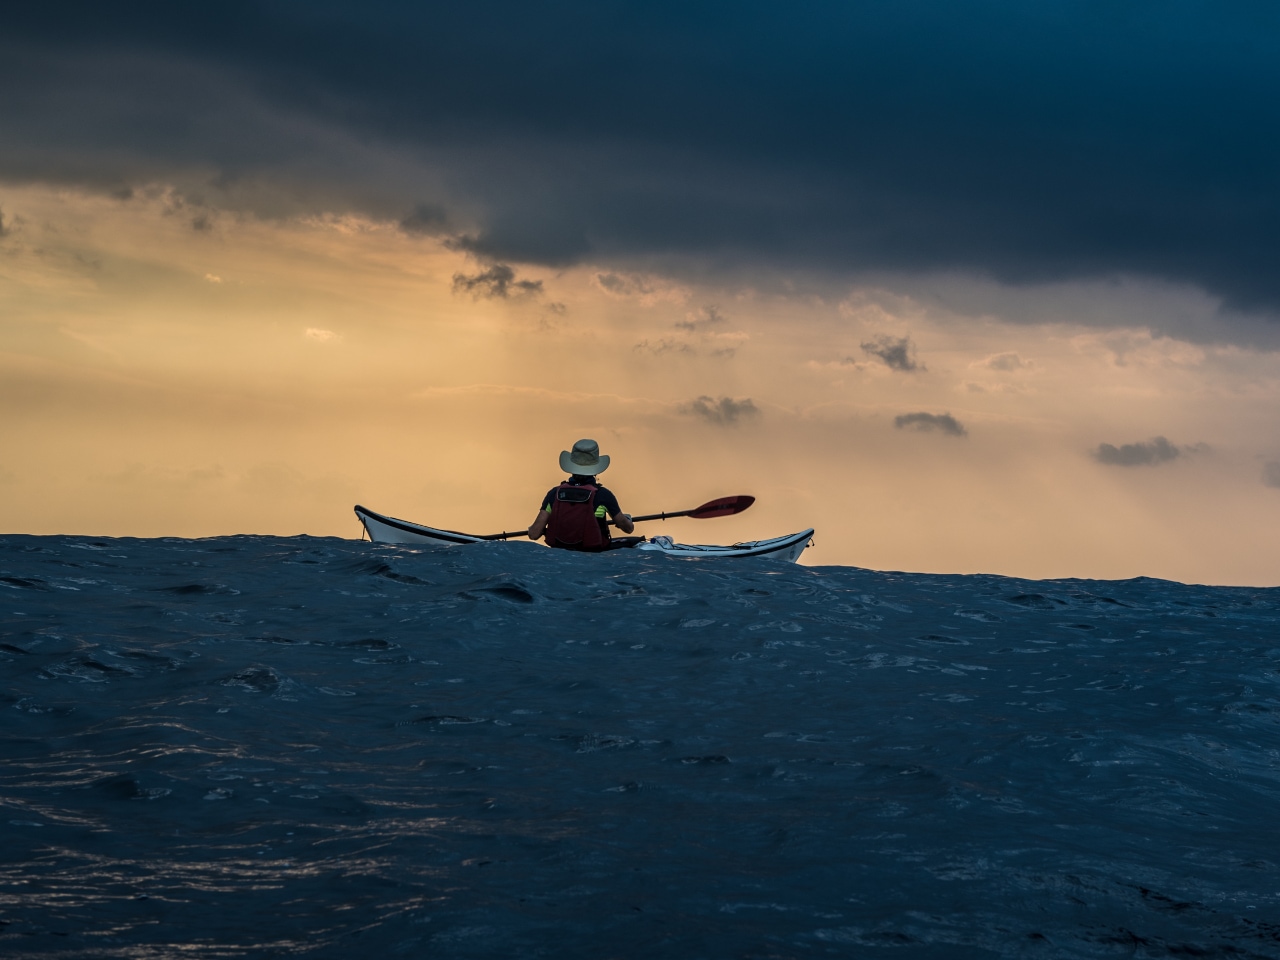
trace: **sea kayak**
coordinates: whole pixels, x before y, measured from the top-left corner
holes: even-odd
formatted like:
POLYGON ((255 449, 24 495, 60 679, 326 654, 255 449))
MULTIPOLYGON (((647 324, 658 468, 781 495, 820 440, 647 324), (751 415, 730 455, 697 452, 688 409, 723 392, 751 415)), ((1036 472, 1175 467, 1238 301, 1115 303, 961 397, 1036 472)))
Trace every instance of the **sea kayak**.
MULTIPOLYGON (((797 533, 765 540, 742 542, 729 545, 695 545, 675 543, 670 537, 632 538, 629 546, 635 550, 658 552, 671 556, 712 558, 765 556, 774 559, 795 562, 810 544, 814 529, 807 529, 797 533)), ((386 516, 358 505, 353 509, 373 542, 410 545, 457 545, 487 542, 489 538, 436 528, 386 516)))

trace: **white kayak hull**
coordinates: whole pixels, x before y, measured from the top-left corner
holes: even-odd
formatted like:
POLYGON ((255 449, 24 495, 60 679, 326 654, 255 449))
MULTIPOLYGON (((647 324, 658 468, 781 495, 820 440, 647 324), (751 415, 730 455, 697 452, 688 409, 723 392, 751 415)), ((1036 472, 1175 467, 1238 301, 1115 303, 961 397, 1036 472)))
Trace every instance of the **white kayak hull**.
POLYGON ((797 533, 765 540, 735 543, 731 545, 695 545, 675 543, 669 537, 659 536, 637 545, 636 550, 658 552, 671 556, 707 558, 742 557, 755 557, 766 556, 772 559, 795 563, 810 544, 814 530, 807 529, 797 533))
MULTIPOLYGON (((763 540, 724 545, 692 545, 675 543, 668 537, 662 536, 637 544, 633 549, 681 557, 712 558, 747 557, 768 557, 772 559, 795 562, 809 545, 814 531, 808 529, 790 535, 763 540)), ((354 511, 373 542, 409 545, 457 545, 487 542, 486 538, 427 526, 382 515, 358 505, 354 511)))

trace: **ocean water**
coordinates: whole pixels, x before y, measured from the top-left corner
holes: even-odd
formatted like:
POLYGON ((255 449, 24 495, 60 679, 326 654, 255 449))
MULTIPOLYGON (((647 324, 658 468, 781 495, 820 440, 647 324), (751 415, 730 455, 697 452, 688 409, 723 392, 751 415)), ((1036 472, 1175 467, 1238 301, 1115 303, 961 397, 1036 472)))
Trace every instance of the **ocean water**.
POLYGON ((320 538, 114 539, 0 536, 0 957, 30 957, 939 957, 1280 957, 1280 590, 1196 587, 1148 579, 1114 582, 904 574, 759 561, 697 561, 631 553, 579 557, 524 543, 417 549, 320 538))

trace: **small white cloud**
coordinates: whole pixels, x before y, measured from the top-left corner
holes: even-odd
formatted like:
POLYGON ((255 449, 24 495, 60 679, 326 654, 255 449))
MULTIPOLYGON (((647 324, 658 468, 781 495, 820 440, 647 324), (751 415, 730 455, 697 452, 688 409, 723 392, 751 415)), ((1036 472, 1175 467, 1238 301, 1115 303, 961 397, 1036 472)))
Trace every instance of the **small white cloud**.
POLYGON ((925 412, 913 412, 895 417, 894 423, 896 428, 926 432, 940 432, 949 436, 963 437, 967 435, 967 428, 948 413, 936 414, 925 412))
POLYGON ((983 393, 1013 395, 1025 395, 1032 392, 1028 387, 1021 383, 1013 382, 988 382, 964 381, 959 389, 972 393, 983 393))
MULTIPOLYGON (((1164 436, 1156 436, 1149 442, 1140 442, 1122 445, 1118 447, 1109 443, 1101 443, 1093 454, 1098 463, 1123 467, 1142 466, 1154 466, 1175 460, 1193 449, 1180 447, 1171 443, 1164 436)), ((1206 447, 1202 443, 1195 447, 1206 447)))
POLYGON ((998 371, 1009 372, 1033 366, 1033 362, 1023 358, 1015 352, 1004 352, 989 357, 970 366, 979 366, 998 371))
POLYGON ((309 339, 322 343, 332 343, 341 341, 341 335, 331 330, 318 328, 308 328, 305 332, 305 336, 309 339))
POLYGON ((221 284, 225 281, 220 276, 210 273, 206 273, 204 277, 205 281, 214 284, 221 284))
POLYGON ((648 338, 632 346, 632 351, 637 352, 647 352, 657 355, 662 355, 672 353, 694 353, 693 348, 687 343, 669 338, 662 338, 651 342, 648 338))
POLYGON ((725 322, 725 317, 715 305, 709 305, 697 311, 688 313, 685 319, 674 324, 676 328, 693 331, 725 322))
POLYGON ((703 394, 691 402, 679 405, 678 411, 682 414, 701 417, 718 426, 734 426, 740 421, 755 419, 760 416, 760 410, 749 397, 740 400, 725 396, 714 398, 703 394))
POLYGON ((925 366, 916 360, 916 347, 909 335, 898 337, 880 335, 869 341, 861 344, 862 349, 869 355, 879 358, 890 370, 908 373, 928 370, 925 366))
POLYGON ((691 291, 678 285, 667 282, 651 276, 610 272, 599 272, 594 274, 592 281, 595 286, 609 296, 617 299, 632 298, 644 306, 650 307, 660 302, 684 304, 691 298, 691 291))
POLYGON ((597 287, 607 294, 617 297, 624 297, 637 293, 648 293, 648 287, 642 281, 612 272, 601 272, 594 275, 593 282, 597 287))

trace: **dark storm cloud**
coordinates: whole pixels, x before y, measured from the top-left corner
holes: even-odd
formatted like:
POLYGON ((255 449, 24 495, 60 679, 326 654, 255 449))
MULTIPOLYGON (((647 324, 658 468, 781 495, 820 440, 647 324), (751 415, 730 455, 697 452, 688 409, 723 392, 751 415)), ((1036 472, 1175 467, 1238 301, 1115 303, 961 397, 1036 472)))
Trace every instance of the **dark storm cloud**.
POLYGON ((581 2, 411 4, 234 0, 220 5, 52 2, 8 5, 0 18, 0 176, 117 189, 155 180, 201 186, 218 203, 272 215, 345 206, 396 221, 423 195, 441 197, 444 207, 419 225, 454 224, 457 245, 490 262, 701 268, 765 266, 846 276, 867 272, 968 272, 1016 283, 1134 274, 1200 286, 1236 307, 1276 311, 1280 295, 1280 5, 1198 0, 1135 0, 1123 4, 920 0, 609 4, 581 2))
POLYGON ((0 207, 0 238, 5 237, 9 231, 5 223, 3 209, 0 207))
POLYGON ((450 225, 448 217, 443 206, 438 204, 419 203, 405 216, 400 220, 399 225, 402 231, 409 234, 432 236, 438 236, 448 233, 450 225))
POLYGON ((924 367, 915 360, 915 348, 909 337, 894 338, 883 334, 871 341, 862 343, 861 348, 869 355, 879 358, 891 369, 903 372, 913 372, 924 367))
POLYGON ((461 273, 454 273, 452 280, 452 288, 455 293, 468 292, 478 298, 508 299, 513 296, 533 296, 543 292, 543 282, 539 280, 515 280, 515 270, 507 264, 496 264, 487 269, 472 275, 461 273))
POLYGON ((894 426, 899 429, 910 429, 925 432, 940 432, 947 435, 960 437, 967 436, 967 429, 950 414, 934 414, 926 412, 915 412, 895 417, 894 426))
POLYGON ((719 426, 732 426, 743 420, 754 419, 760 415, 760 411, 749 397, 739 400, 725 396, 717 398, 704 395, 680 406, 679 411, 683 414, 699 417, 719 426))
POLYGON ((1094 454, 1095 459, 1104 464, 1127 467, 1132 466, 1153 466, 1175 460, 1183 454, 1182 450, 1162 436, 1158 436, 1149 441, 1122 445, 1118 447, 1108 443, 1101 443, 1094 454))

